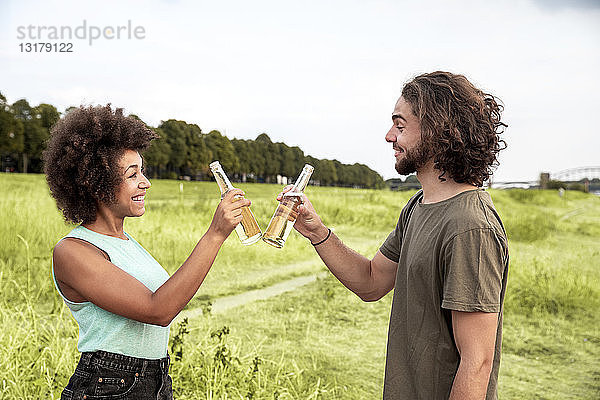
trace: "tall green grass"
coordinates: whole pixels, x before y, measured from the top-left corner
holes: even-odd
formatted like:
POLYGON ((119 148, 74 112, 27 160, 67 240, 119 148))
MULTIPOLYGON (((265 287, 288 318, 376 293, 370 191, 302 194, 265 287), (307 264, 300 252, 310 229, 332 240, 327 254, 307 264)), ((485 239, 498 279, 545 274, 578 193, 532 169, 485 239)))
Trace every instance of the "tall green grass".
MULTIPOLYGON (((204 314, 183 325, 173 324, 171 331, 174 387, 178 399, 368 399, 381 397, 390 296, 370 305, 362 302, 331 277, 283 295, 240 307, 221 315, 204 314)), ((505 301, 505 324, 499 395, 503 399, 539 398, 544 399, 600 397, 600 198, 570 191, 562 199, 554 191, 494 190, 491 194, 507 228, 511 256, 508 289, 505 301)), ((77 326, 55 292, 50 275, 51 249, 72 227, 65 224, 50 197, 42 175, 0 175, 0 398, 15 399, 58 398, 77 361, 77 326)), ((179 266, 208 227, 219 198, 214 182, 183 182, 183 193, 177 181, 155 181, 148 195, 146 216, 126 221, 126 230, 151 252, 170 273, 179 266)), ((309 243, 293 232, 282 251, 260 243, 243 247, 234 235, 227 240, 192 306, 205 306, 211 299, 269 285, 296 276, 316 273, 324 270, 309 243)), ((311 187, 306 190, 322 218, 348 244, 370 258, 394 226, 400 210, 412 193, 311 187)), ((241 185, 253 203, 252 210, 264 230, 276 206, 277 185, 241 185)))

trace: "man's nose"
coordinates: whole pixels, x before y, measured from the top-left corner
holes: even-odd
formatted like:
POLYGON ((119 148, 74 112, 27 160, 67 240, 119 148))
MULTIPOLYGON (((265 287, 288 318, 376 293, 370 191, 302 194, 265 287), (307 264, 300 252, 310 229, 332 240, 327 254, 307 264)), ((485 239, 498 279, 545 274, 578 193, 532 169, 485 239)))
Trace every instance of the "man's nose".
POLYGON ((388 142, 392 142, 390 143, 396 142, 397 138, 397 136, 395 132, 394 131, 395 127, 393 126, 392 126, 387 133, 385 137, 385 140, 388 142))

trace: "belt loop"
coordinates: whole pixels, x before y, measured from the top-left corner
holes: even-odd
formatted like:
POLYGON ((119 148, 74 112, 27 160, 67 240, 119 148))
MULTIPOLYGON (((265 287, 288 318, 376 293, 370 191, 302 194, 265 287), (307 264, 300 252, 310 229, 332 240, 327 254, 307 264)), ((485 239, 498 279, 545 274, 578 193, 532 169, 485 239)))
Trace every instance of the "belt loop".
POLYGON ((89 352, 85 352, 81 354, 80 362, 84 365, 88 366, 90 363, 93 356, 93 353, 89 352))
POLYGON ((145 372, 147 367, 148 361, 146 360, 144 360, 142 364, 142 368, 141 372, 142 376, 145 372))

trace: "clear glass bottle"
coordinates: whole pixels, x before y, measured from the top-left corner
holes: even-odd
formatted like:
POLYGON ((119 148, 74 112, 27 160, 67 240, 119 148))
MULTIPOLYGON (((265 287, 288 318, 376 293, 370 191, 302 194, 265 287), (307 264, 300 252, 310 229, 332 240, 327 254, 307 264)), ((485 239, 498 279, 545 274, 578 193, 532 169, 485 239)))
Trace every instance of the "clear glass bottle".
MULTIPOLYGON (((261 237, 261 230, 256 220, 249 207, 242 207, 242 221, 236 226, 235 230, 242 244, 249 245, 258 241, 261 237)), ((209 165, 209 167, 215 178, 221 192, 221 198, 230 190, 234 188, 224 171, 219 161, 215 161, 209 165)), ((235 196, 238 200, 242 198, 241 196, 235 196)))
POLYGON ((263 240, 267 243, 277 248, 282 248, 292 229, 298 215, 297 210, 299 205, 302 204, 302 197, 304 190, 307 186, 314 169, 311 165, 306 164, 291 190, 285 193, 270 221, 269 225, 263 236, 263 240))

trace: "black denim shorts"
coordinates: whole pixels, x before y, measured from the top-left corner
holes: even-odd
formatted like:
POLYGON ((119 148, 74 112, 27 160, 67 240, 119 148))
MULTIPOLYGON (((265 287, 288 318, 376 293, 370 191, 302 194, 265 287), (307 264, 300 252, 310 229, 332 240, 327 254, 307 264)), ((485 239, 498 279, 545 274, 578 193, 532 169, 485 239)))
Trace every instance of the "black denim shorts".
POLYGON ((164 358, 155 360, 138 358, 102 351, 83 353, 73 375, 61 395, 61 400, 108 400, 112 399, 159 400, 173 400, 172 381, 168 373, 170 360, 168 355, 164 358))

